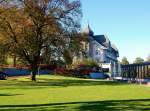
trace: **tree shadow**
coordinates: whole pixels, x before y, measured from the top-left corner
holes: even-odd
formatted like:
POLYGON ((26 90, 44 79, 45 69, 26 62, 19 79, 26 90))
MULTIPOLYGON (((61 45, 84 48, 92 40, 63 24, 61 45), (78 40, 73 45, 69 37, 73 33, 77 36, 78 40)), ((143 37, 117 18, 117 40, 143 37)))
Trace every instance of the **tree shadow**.
POLYGON ((134 99, 132 100, 115 100, 96 102, 91 102, 83 103, 79 108, 78 107, 79 111, 87 110, 92 111, 149 111, 150 109, 150 99, 134 99))
POLYGON ((150 111, 150 99, 134 99, 130 100, 116 100, 98 101, 93 101, 81 102, 77 102, 59 103, 44 104, 28 105, 0 105, 0 110, 7 111, 11 109, 11 111, 28 111, 32 110, 37 111, 69 111, 69 110, 74 111, 150 111))
MULTIPOLYGON (((0 84, 0 86, 8 86, 7 89, 9 88, 10 89, 28 89, 32 88, 32 89, 48 87, 50 86, 51 87, 61 87, 76 86, 88 86, 103 85, 115 86, 122 85, 127 85, 127 83, 122 83, 122 82, 102 80, 102 81, 93 80, 81 79, 83 80, 79 79, 59 79, 43 78, 39 78, 37 82, 27 81, 14 80, 13 82, 13 80, 9 82, 6 82, 2 84, 0 84)), ((3 87, 0 88, 1 90, 3 87)))
POLYGON ((0 94, 0 96, 13 96, 22 95, 24 94, 0 94))

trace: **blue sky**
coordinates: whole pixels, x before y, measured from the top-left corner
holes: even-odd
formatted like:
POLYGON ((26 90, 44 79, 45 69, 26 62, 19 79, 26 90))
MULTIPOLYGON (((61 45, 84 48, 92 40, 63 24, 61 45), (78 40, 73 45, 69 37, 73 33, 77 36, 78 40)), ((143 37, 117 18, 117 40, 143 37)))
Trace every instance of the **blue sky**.
POLYGON ((112 43, 116 44, 116 45, 119 50, 120 56, 120 61, 123 56, 126 56, 130 62, 134 61, 136 57, 141 57, 145 60, 150 53, 150 0, 81 0, 82 4, 83 17, 82 21, 82 25, 83 29, 88 23, 88 21, 95 34, 104 34, 108 35, 109 38, 112 43))

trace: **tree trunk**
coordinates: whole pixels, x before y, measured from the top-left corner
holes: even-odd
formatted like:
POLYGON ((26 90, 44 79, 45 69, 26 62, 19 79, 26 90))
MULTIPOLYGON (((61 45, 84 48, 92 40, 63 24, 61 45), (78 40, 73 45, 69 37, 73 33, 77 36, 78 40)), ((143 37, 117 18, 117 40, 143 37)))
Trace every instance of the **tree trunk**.
POLYGON ((13 61, 13 66, 16 67, 16 54, 14 54, 13 61))
POLYGON ((32 64, 31 73, 32 71, 31 77, 32 81, 36 81, 36 75, 38 70, 38 66, 34 64, 33 66, 32 64))
POLYGON ((31 77, 32 81, 36 81, 36 72, 32 71, 32 73, 31 77))

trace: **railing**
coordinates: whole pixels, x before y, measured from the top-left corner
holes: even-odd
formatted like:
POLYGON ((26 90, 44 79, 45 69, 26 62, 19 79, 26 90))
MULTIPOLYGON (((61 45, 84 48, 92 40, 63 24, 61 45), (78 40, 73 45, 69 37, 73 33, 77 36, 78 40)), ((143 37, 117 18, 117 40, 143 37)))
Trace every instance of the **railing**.
POLYGON ((142 79, 146 79, 150 78, 150 62, 142 62, 144 63, 135 64, 123 65, 122 64, 121 69, 122 75, 121 73, 122 78, 126 78, 134 80, 142 79))

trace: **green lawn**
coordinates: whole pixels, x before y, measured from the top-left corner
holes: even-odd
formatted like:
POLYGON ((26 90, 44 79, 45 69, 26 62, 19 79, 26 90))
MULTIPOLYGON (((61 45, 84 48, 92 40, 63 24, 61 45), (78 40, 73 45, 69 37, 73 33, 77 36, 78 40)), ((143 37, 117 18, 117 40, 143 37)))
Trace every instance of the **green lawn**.
POLYGON ((128 84, 109 81, 88 80, 68 77, 54 76, 42 76, 38 77, 38 81, 36 82, 30 82, 29 77, 13 78, 9 78, 8 80, 4 81, 0 80, 0 111, 85 111, 140 111, 150 111, 150 87, 148 87, 140 85, 128 84))

